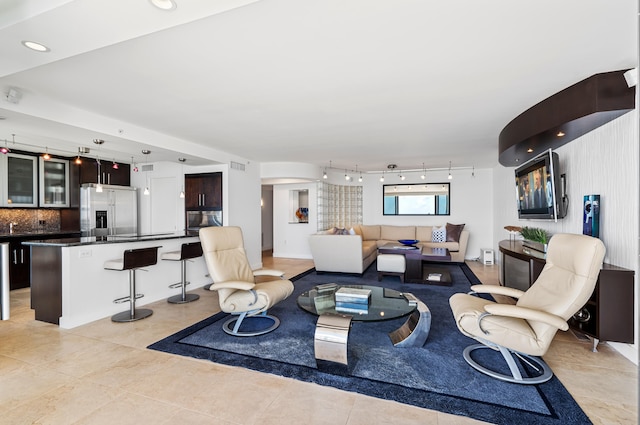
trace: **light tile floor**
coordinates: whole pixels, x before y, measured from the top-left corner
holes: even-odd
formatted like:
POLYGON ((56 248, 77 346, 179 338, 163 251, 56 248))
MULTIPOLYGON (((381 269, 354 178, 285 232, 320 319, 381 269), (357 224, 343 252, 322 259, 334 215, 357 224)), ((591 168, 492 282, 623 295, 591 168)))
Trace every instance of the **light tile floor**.
MULTIPOLYGON (((136 323, 114 324, 107 318, 68 331, 33 319, 28 290, 11 291, 11 320, 0 322, 0 424, 186 424, 343 424, 347 425, 384 424, 479 424, 475 420, 414 407, 271 375, 148 350, 146 346, 218 311, 215 291, 195 290, 202 298, 197 302, 176 306, 162 301, 152 304, 154 316, 136 323)), ((637 424, 637 367, 605 344, 600 345, 598 353, 591 353, 591 343, 579 340, 570 333, 560 333, 545 359, 595 424, 637 424)), ((288 278, 312 267, 312 261, 275 258, 265 255, 264 267, 284 270, 288 278)), ((469 262, 470 267, 485 284, 497 284, 498 267, 469 262)))

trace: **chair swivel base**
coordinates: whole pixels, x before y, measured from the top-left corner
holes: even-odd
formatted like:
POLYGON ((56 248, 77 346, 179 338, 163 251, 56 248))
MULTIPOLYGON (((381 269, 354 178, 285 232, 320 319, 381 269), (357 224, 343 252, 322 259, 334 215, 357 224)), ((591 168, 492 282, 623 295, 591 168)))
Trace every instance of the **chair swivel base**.
POLYGON ((244 337, 248 337, 262 335, 270 332, 279 327, 280 321, 277 317, 269 315, 258 315, 254 316, 249 316, 245 317, 233 316, 222 325, 222 328, 224 332, 230 335, 244 337), (253 320, 262 320, 265 319, 271 322, 270 326, 257 329, 243 330, 240 329, 240 325, 244 323, 247 324, 253 320))
POLYGON ((475 369, 493 378, 512 383, 534 385, 543 383, 548 381, 552 378, 553 373, 549 366, 540 358, 522 353, 512 352, 504 347, 498 346, 499 351, 508 365, 512 375, 497 372, 479 364, 471 356, 472 352, 479 349, 493 349, 492 347, 482 344, 475 344, 465 348, 463 352, 463 357, 468 364, 475 369), (515 363, 514 354, 536 371, 535 375, 528 377, 523 376, 515 363))
POLYGON ((197 294, 185 294, 184 297, 180 294, 181 295, 176 295, 169 298, 167 300, 168 303, 177 304, 182 304, 192 302, 197 300, 201 297, 197 294))
POLYGON ((131 322, 147 318, 153 314, 153 311, 150 309, 135 309, 133 316, 130 311, 126 311, 113 315, 110 319, 114 322, 122 323, 131 322))

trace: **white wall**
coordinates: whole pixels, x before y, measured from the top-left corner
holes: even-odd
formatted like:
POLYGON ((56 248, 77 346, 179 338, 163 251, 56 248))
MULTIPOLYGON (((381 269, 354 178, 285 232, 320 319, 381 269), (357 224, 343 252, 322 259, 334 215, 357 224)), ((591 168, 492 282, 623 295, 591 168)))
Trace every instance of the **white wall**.
MULTIPOLYGON (((180 198, 179 194, 183 184, 180 165, 167 162, 153 162, 153 171, 131 172, 131 186, 138 188, 138 205, 139 233, 144 234, 172 232, 183 232, 185 228, 184 215, 184 199, 180 198), (143 195, 143 190, 148 184, 150 188, 150 195, 143 195), (174 223, 168 223, 171 219, 174 223)), ((137 166, 142 170, 142 164, 137 166)))
POLYGON ((183 174, 218 172, 223 172, 223 224, 242 227, 246 252, 253 269, 262 267, 261 252, 260 185, 259 165, 246 162, 244 171, 232 169, 226 164, 221 164, 195 167, 165 162, 155 162, 153 166, 153 171, 132 173, 131 185, 138 188, 139 206, 139 228, 141 233, 165 232, 168 228, 166 214, 176 217, 175 229, 179 232, 185 231, 184 199, 178 197, 183 185, 183 174), (141 193, 147 184, 147 178, 152 189, 150 195, 146 196, 141 193))
MULTIPOLYGON (((635 110, 575 140, 556 150, 559 156, 561 173, 566 173, 569 207, 567 216, 557 222, 535 220, 518 220, 514 188, 514 168, 496 167, 494 175, 495 210, 494 219, 494 249, 499 241, 508 238, 508 233, 502 228, 507 225, 542 227, 552 233, 582 233, 582 208, 584 195, 600 194, 600 237, 607 249, 605 262, 635 271, 636 281, 635 286, 637 295, 639 218, 639 181, 638 112, 635 110)), ((616 348, 637 363, 637 348, 638 336, 631 351, 627 345, 616 344, 616 348)), ((635 310, 638 315, 637 296, 635 310)), ((636 336, 639 329, 636 324, 636 336)))
POLYGON ((297 258, 312 259, 308 240, 309 236, 317 231, 317 201, 317 183, 307 183, 283 184, 273 186, 273 257, 297 258), (308 190, 308 195, 310 200, 309 209, 308 223, 290 223, 289 218, 291 214, 289 192, 292 190, 304 190, 308 190))
POLYGON ((415 225, 440 226, 448 222, 454 224, 465 224, 465 229, 469 230, 470 236, 466 254, 466 259, 474 259, 480 257, 480 249, 493 246, 493 215, 494 211, 493 192, 493 169, 475 169, 473 178, 471 170, 452 170, 453 179, 448 181, 448 171, 429 171, 425 180, 420 179, 420 173, 404 173, 407 179, 402 182, 396 174, 385 174, 385 182, 379 182, 380 174, 363 174, 363 182, 359 183, 357 179, 350 183, 345 183, 344 172, 328 171, 329 177, 326 182, 340 185, 349 184, 363 186, 363 224, 415 225), (450 216, 383 216, 383 197, 382 192, 384 184, 394 184, 401 183, 450 183, 450 216))

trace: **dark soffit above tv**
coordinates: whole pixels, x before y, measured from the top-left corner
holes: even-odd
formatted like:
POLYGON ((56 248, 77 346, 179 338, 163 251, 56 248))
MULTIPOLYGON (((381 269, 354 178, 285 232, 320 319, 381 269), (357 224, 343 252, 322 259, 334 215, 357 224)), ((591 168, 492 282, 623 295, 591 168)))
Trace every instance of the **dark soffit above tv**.
POLYGON ((622 70, 596 74, 569 87, 555 94, 532 107, 515 118, 499 134, 499 162, 504 166, 516 166, 523 163, 548 149, 555 149, 632 110, 635 106, 635 87, 629 88, 623 74, 628 70, 622 70))

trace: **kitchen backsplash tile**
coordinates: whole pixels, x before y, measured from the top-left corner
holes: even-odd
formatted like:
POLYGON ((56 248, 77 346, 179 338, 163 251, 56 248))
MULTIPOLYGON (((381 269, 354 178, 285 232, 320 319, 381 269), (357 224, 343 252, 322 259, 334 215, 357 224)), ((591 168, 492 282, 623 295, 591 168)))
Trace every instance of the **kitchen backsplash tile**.
POLYGON ((10 223, 15 223, 14 228, 15 233, 40 231, 49 232, 60 231, 60 211, 51 209, 31 209, 9 208, 0 208, 0 234, 5 233, 9 234, 10 223))

